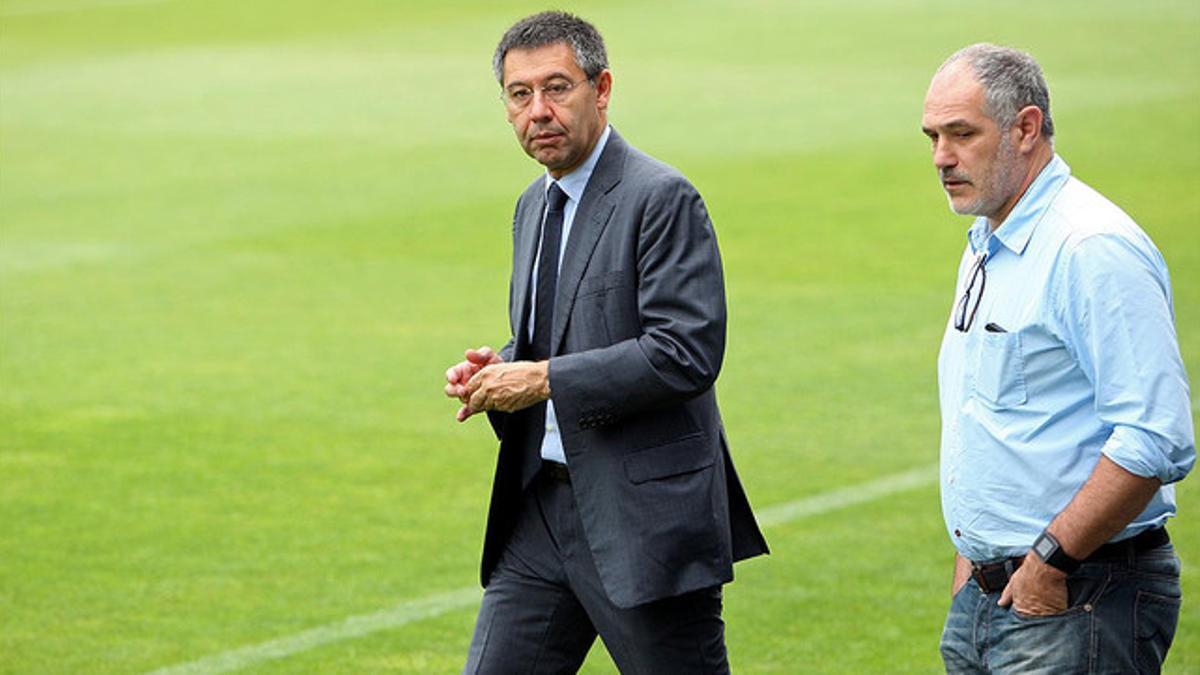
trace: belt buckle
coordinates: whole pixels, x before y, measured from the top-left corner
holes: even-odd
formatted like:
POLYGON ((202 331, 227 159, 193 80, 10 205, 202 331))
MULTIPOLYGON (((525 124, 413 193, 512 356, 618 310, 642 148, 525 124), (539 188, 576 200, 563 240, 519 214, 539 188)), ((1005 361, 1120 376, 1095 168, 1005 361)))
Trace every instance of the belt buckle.
POLYGON ((993 563, 985 565, 972 562, 971 575, 984 593, 990 593, 1002 591, 1006 586, 1014 572, 1020 565, 1020 558, 1008 558, 1001 562, 993 563), (1002 577, 997 585, 993 586, 989 580, 989 576, 994 576, 995 571, 1001 573, 1002 577))
POLYGON ((985 594, 991 593, 988 582, 983 572, 983 566, 977 563, 971 562, 971 576, 980 588, 985 594))

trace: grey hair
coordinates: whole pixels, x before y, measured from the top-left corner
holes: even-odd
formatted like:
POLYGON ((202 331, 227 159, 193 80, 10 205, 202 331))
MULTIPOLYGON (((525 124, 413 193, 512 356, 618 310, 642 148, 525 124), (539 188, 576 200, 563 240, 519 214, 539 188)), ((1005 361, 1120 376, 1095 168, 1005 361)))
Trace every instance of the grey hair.
POLYGON ((987 43, 977 43, 961 49, 949 57, 938 70, 939 73, 956 63, 965 60, 984 89, 985 95, 985 113, 1004 129, 1008 129, 1015 123, 1017 115, 1022 108, 1032 105, 1038 107, 1042 113, 1041 135, 1049 141, 1054 137, 1054 127, 1050 109, 1050 98, 1041 67, 1031 55, 1019 50, 987 43))
POLYGON ((602 36, 593 25, 574 15, 559 11, 546 11, 523 18, 506 31, 496 49, 493 58, 493 71, 498 82, 503 85, 503 71, 505 55, 512 49, 530 49, 561 43, 567 43, 574 52, 576 62, 589 79, 593 79, 608 67, 606 51, 602 36))

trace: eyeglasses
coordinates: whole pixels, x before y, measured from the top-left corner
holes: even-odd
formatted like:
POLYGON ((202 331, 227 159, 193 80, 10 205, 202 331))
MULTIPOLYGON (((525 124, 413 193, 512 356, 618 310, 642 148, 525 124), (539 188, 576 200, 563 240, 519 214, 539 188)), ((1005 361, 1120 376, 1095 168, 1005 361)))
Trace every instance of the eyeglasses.
POLYGON ((979 307, 986 283, 986 275, 985 262, 987 257, 987 253, 979 253, 976 258, 971 271, 969 281, 956 307, 954 315, 954 328, 961 332, 967 332, 972 324, 979 307), (977 279, 978 281, 978 292, 973 294, 977 279))
MULTIPOLYGON (((570 96, 574 89, 585 82, 592 82, 591 78, 577 82, 559 78, 553 79, 537 88, 547 100, 557 104, 564 103, 570 96)), ((511 110, 518 111, 527 107, 534 100, 535 88, 524 85, 516 85, 501 92, 500 98, 511 110)))

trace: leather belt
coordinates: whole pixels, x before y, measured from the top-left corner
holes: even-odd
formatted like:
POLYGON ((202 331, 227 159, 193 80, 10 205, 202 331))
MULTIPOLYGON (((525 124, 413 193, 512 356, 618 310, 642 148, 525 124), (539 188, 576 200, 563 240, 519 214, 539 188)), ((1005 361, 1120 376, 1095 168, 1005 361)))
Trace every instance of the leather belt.
POLYGON ((1019 568, 1023 561, 1023 557, 1013 557, 998 562, 983 564, 972 562, 971 569, 971 576, 983 592, 987 594, 1001 591, 1005 588, 1013 573, 1019 568))
POLYGON ((557 482, 570 483, 570 474, 567 465, 559 462, 542 459, 541 474, 557 482))
MULTIPOLYGON (((1083 562, 1095 562, 1103 560, 1124 557, 1130 554, 1144 551, 1163 546, 1171 541, 1165 528, 1157 528, 1140 533, 1133 537, 1116 542, 1104 544, 1086 558, 1083 562)), ((985 593, 999 592, 1003 590, 1013 574, 1020 566, 1024 560, 1023 556, 985 564, 971 563, 971 576, 985 593)))

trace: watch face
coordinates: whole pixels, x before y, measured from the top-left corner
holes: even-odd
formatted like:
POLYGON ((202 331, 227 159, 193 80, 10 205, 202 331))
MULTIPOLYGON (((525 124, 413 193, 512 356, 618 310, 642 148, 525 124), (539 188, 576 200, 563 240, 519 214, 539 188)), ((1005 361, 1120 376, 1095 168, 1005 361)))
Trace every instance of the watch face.
POLYGON ((1051 555, 1056 547, 1055 543, 1047 537, 1041 537, 1035 542, 1034 547, 1035 553, 1040 557, 1044 559, 1051 555))

